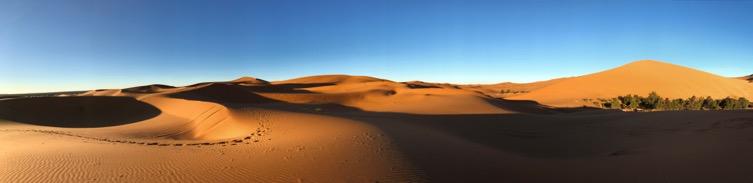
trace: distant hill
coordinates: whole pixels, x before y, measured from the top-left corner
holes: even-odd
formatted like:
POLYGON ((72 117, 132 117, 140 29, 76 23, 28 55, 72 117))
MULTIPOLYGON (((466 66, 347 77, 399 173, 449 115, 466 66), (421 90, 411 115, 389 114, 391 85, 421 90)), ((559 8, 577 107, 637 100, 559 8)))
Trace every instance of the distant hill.
POLYGON ((0 99, 7 98, 20 98, 39 97, 51 97, 56 96, 75 95, 80 94, 85 92, 87 91, 65 91, 61 92, 54 92, 38 93, 34 93, 14 94, 0 94, 0 99))

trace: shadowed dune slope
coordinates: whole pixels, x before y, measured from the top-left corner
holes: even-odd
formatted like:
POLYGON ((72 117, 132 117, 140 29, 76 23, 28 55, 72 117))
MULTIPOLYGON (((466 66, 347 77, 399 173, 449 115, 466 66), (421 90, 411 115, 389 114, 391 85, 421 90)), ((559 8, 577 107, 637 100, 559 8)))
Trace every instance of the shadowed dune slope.
POLYGON ((182 91, 168 94, 171 97, 193 100, 206 101, 220 103, 261 103, 272 102, 273 100, 260 96, 246 89, 244 86, 227 83, 210 83, 202 85, 188 88, 182 91))
POLYGON ((37 97, 33 98, 23 98, 4 100, 0 100, 0 118, 30 124, 47 126, 77 128, 84 127, 99 127, 121 125, 145 120, 156 116, 160 114, 160 110, 151 105, 134 99, 129 97, 37 97))
POLYGON ((157 84, 151 84, 153 85, 149 85, 134 87, 123 89, 122 90, 123 92, 140 93, 155 93, 163 91, 167 89, 172 89, 177 87, 167 85, 157 84))
POLYGON ((515 100, 533 100, 546 105, 565 107, 588 105, 593 105, 584 99, 610 98, 628 94, 647 95, 650 91, 655 91, 663 97, 674 98, 685 98, 693 96, 710 96, 715 98, 734 97, 740 97, 753 98, 753 85, 741 80, 723 77, 709 73, 685 67, 657 61, 646 60, 629 63, 620 67, 597 73, 578 77, 570 78, 530 92, 507 98, 515 100))
POLYGON ((749 82, 753 82, 753 75, 750 75, 746 76, 736 78, 739 79, 745 80, 749 82))

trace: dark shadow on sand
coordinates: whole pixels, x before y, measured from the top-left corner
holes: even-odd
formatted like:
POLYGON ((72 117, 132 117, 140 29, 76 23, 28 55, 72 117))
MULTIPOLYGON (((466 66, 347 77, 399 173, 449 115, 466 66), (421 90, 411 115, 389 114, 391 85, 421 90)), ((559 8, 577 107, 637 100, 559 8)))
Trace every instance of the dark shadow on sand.
POLYGON ((45 126, 75 128, 104 127, 114 126, 132 123, 152 118, 158 116, 161 112, 158 108, 130 97, 94 96, 78 96, 74 97, 37 97, 0 100, 0 118, 17 122, 45 126))

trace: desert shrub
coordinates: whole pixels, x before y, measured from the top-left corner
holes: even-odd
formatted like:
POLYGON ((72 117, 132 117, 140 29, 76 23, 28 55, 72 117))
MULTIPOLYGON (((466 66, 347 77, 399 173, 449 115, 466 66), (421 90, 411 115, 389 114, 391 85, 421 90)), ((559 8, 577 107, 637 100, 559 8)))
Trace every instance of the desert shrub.
POLYGON ((621 100, 620 100, 616 98, 613 98, 609 100, 605 100, 603 103, 603 107, 605 108, 614 109, 620 109, 622 108, 622 104, 621 100))
POLYGON ((684 99, 678 98, 679 99, 675 99, 671 100, 671 101, 669 105, 669 110, 681 110, 685 109, 683 107, 685 102, 684 99))
POLYGON ((737 105, 738 101, 730 97, 727 97, 723 99, 719 102, 720 107, 725 110, 732 110, 737 108, 737 105))
POLYGON ((619 96, 615 98, 607 99, 599 99, 600 103, 604 108, 617 109, 624 109, 663 110, 718 110, 722 109, 725 110, 746 109, 751 107, 751 102, 745 98, 741 97, 737 99, 729 97, 720 100, 711 98, 710 96, 704 98, 693 96, 686 99, 680 98, 673 99, 667 98, 662 98, 655 92, 650 92, 647 98, 636 95, 629 95, 619 96))
POLYGON ((625 109, 635 109, 639 108, 640 104, 640 98, 642 97, 635 95, 625 95, 617 98, 620 100, 622 108, 625 109))
POLYGON ((690 110, 701 110, 702 108, 703 102, 704 101, 699 98, 695 96, 691 96, 686 102, 684 106, 685 109, 690 110))
POLYGON ((621 108, 627 108, 627 104, 629 101, 629 99, 628 98, 632 96, 628 95, 625 95, 627 96, 618 96, 617 99, 620 100, 621 106, 621 108))
POLYGON ((705 98, 702 105, 702 108, 708 110, 716 110, 720 109, 719 102, 718 100, 715 100, 709 96, 705 98))
POLYGON ((746 109, 750 107, 750 101, 745 98, 741 97, 739 98, 738 99, 738 108, 742 109, 746 109))
POLYGON ((657 103, 654 109, 657 110, 668 110, 669 108, 669 106, 670 100, 667 98, 663 99, 660 99, 657 103))
POLYGON ((520 91, 507 89, 503 89, 499 91, 501 92, 500 93, 506 94, 507 93, 517 94, 520 93, 528 93, 528 91, 520 91))
POLYGON ((657 105, 662 98, 655 92, 654 93, 653 91, 649 93, 648 97, 644 98, 641 98, 641 107, 643 107, 645 109, 656 109, 657 107, 657 105))

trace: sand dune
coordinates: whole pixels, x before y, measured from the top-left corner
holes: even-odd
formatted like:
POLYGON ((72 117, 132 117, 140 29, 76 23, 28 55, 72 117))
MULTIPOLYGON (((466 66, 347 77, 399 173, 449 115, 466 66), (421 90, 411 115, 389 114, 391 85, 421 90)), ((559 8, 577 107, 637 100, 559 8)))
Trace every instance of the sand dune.
POLYGON ((246 135, 213 140, 204 139, 180 140, 164 137, 138 137, 134 134, 121 135, 124 131, 135 132, 136 124, 152 133, 167 129, 158 127, 157 121, 140 122, 125 126, 90 129, 45 128, 9 123, 3 124, 0 138, 4 139, 0 144, 17 148, 1 150, 0 182, 33 182, 37 181, 74 182, 295 182, 329 182, 335 179, 342 181, 359 182, 421 180, 412 174, 410 162, 404 161, 378 129, 362 123, 340 118, 289 112, 247 108, 234 111, 239 118, 256 125, 258 117, 264 119, 269 129, 247 131, 246 135), (42 175, 32 173, 44 168, 49 173, 42 175), (11 142, 8 138, 16 138, 11 142))
POLYGON ((265 85, 270 83, 268 81, 252 77, 246 77, 248 76, 244 77, 243 77, 230 81, 230 83, 240 84, 251 85, 265 85))
POLYGON ((629 94, 646 95, 651 91, 655 91, 662 96, 672 98, 685 98, 693 96, 710 96, 715 98, 734 97, 740 97, 753 98, 753 86, 744 81, 719 76, 709 73, 685 67, 657 61, 645 60, 627 64, 620 67, 597 73, 566 79, 530 92, 507 98, 515 100, 533 100, 551 106, 569 107, 594 104, 583 99, 611 98, 616 96, 629 94))
POLYGON ((389 81, 387 80, 365 76, 336 75, 320 75, 318 76, 313 76, 298 78, 288 80, 273 82, 276 84, 287 84, 291 83, 298 84, 328 84, 333 85, 331 84, 352 83, 362 83, 382 81, 389 81))
POLYGON ((128 88, 122 90, 123 92, 140 93, 155 93, 164 91, 169 89, 173 89, 177 87, 166 85, 158 84, 154 84, 152 85, 141 86, 128 88))
POLYGON ((480 92, 494 97, 500 98, 504 98, 519 95, 533 91, 556 83, 567 79, 569 78, 557 78, 559 79, 554 79, 529 83, 517 83, 507 82, 495 84, 487 85, 459 85, 464 89, 480 92))
POLYGON ((753 75, 747 75, 749 76, 737 77, 737 79, 740 79, 745 80, 749 82, 753 82, 753 75))
POLYGON ((666 96, 702 95, 721 96, 729 95, 748 96, 751 84, 742 80, 725 78, 692 69, 654 61, 643 61, 591 75, 526 84, 507 83, 477 86, 430 83, 417 81, 399 82, 364 76, 326 75, 271 82, 247 76, 231 81, 207 82, 179 87, 151 85, 122 89, 95 90, 74 96, 63 97, 20 95, 0 100, 0 148, 0 169, 0 182, 751 182, 750 170, 753 164, 751 141, 753 119, 751 111, 688 111, 637 113, 595 109, 565 109, 539 104, 529 99, 556 106, 578 105, 581 97, 595 98, 630 93, 642 94, 654 90, 666 96), (527 91, 505 97, 519 100, 507 100, 493 94, 504 89, 527 91))
POLYGON ((86 93, 79 94, 76 96, 124 96, 121 89, 100 89, 96 90, 93 90, 85 92, 86 93))
POLYGON ((169 96, 175 98, 179 98, 192 100, 209 101, 219 103, 251 103, 270 102, 272 101, 246 90, 243 86, 239 85, 223 83, 210 83, 203 85, 187 88, 178 92, 170 93, 169 96))
POLYGON ((302 87, 297 90, 307 92, 287 93, 260 93, 260 95, 273 99, 290 103, 305 104, 335 104, 357 108, 361 110, 379 112, 393 112, 417 114, 469 114, 492 113, 513 113, 519 110, 525 110, 529 112, 547 111, 540 106, 534 104, 509 106, 505 103, 476 92, 465 90, 449 85, 443 85, 418 82, 411 82, 401 83, 375 78, 359 76, 332 75, 314 76, 278 82, 274 82, 275 85, 288 85, 296 83, 302 87))

